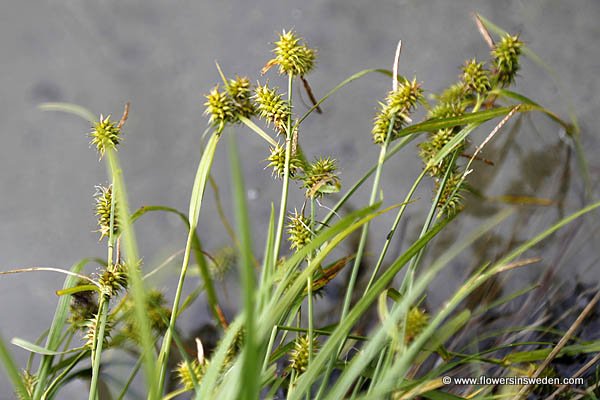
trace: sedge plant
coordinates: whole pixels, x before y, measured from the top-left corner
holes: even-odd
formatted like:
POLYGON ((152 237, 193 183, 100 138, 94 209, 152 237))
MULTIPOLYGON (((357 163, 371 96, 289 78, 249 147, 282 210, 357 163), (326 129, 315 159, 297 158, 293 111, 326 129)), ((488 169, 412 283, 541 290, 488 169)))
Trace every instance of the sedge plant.
MULTIPOLYGON (((432 246, 457 221, 475 189, 469 183, 469 175, 478 173, 482 151, 519 115, 537 111, 562 127, 578 149, 579 132, 576 121, 567 122, 524 95, 509 89, 519 77, 521 56, 532 53, 518 35, 510 35, 478 16, 476 21, 490 50, 488 59, 467 58, 456 83, 427 97, 426 82, 401 76, 401 44, 397 46, 392 69, 366 69, 351 76, 318 98, 307 80, 315 69, 318 52, 293 30, 283 31, 274 43, 273 55, 262 68, 262 75, 279 73, 288 82, 285 93, 264 78, 254 85, 247 76, 228 77, 217 64, 220 80, 205 96, 205 113, 209 121, 186 214, 169 206, 145 206, 132 213, 118 156, 129 111, 128 105, 120 120, 94 115, 82 107, 63 103, 44 104, 43 109, 64 111, 83 117, 91 124, 90 141, 107 168, 109 184, 97 187, 94 206, 101 243, 106 244, 106 259, 83 259, 69 269, 33 268, 2 272, 7 273, 50 271, 66 274, 53 322, 35 343, 14 337, 11 343, 32 354, 24 370, 17 366, 6 343, 0 340, 0 356, 18 399, 61 399, 61 389, 73 379, 87 378, 90 400, 109 397, 99 389, 110 371, 106 356, 124 351, 129 357, 129 377, 108 386, 111 398, 132 398, 134 385, 148 399, 172 399, 182 395, 197 399, 263 398, 314 399, 428 398, 432 399, 491 398, 492 388, 471 386, 456 389, 444 387, 441 377, 471 366, 509 376, 527 360, 543 361, 558 343, 512 343, 512 356, 493 348, 457 350, 449 344, 454 337, 468 336, 468 326, 486 309, 461 307, 472 293, 497 276, 540 262, 538 257, 522 257, 544 239, 600 206, 592 201, 496 258, 484 260, 438 310, 423 306, 428 289, 443 270, 481 238, 495 230, 516 211, 508 206, 432 257, 432 246), (326 154, 308 155, 303 149, 303 122, 346 85, 377 73, 385 77, 390 88, 376 107, 372 125, 373 165, 357 182, 342 184, 338 168, 342 162, 326 154), (135 237, 135 222, 153 212, 171 213, 181 219, 187 238, 176 273, 179 277, 172 299, 167 299, 147 278, 169 263, 153 268, 142 263, 135 237), (264 141, 266 165, 282 192, 272 205, 263 252, 255 253, 256 238, 250 220, 237 140, 251 131, 257 136, 243 139, 264 141), (198 224, 206 191, 212 190, 219 200, 218 185, 210 175, 216 149, 225 142, 229 149, 233 218, 231 225, 218 199, 220 215, 232 239, 233 259, 212 255, 203 248, 198 224), (178 329, 178 322, 203 291, 214 322, 220 328, 220 340, 214 349, 204 351, 204 337, 195 337, 195 351, 185 344, 186 334, 178 329), (422 172, 409 184, 403 198, 381 198, 385 162, 403 151, 417 151, 422 161, 422 172), (217 271, 232 263, 238 267, 241 287, 238 315, 224 315, 216 282, 231 276, 217 271), (407 212, 414 203, 426 204, 424 215, 417 215, 420 229, 414 237, 404 236, 402 251, 390 259, 389 248, 407 212), (322 324, 319 296, 329 296, 328 287, 346 277, 335 322, 322 324), (309 110, 300 116, 292 88, 299 81, 313 103, 309 110), (367 249, 373 220, 388 230, 384 241, 367 249), (370 184, 369 201, 349 212, 347 207, 362 187, 370 184), (190 274, 202 278, 196 289, 186 295, 184 288, 190 274), (416 197, 426 183, 434 188, 431 200, 416 197), (473 132, 487 132, 484 141, 472 146, 473 132), (100 265, 97 273, 87 274, 84 267, 92 262, 100 265), (291 204, 293 189, 303 194, 300 204, 291 204), (488 27, 500 34, 493 40, 488 27), (364 323, 369 329, 357 330, 364 323)), ((566 346, 571 355, 598 352, 599 340, 566 346)), ((525 294, 529 290, 512 293, 492 305, 497 308, 525 294)), ((584 156, 580 150, 578 157, 586 185, 590 183, 584 156)), ((524 387, 515 396, 522 398, 537 388, 524 387)))

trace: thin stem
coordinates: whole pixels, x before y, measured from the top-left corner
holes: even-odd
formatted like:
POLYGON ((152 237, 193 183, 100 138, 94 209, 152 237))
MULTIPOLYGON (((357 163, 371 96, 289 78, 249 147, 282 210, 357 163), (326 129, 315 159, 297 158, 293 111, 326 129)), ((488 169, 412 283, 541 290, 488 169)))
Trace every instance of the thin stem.
POLYGON ((89 396, 89 400, 94 400, 97 395, 99 373, 100 365, 105 333, 109 302, 103 294, 100 298, 99 311, 96 321, 96 328, 94 332, 94 342, 92 350, 92 375, 89 396))
POLYGON ((395 220, 386 238, 386 240, 370 279, 363 293, 365 293, 369 290, 375 279, 380 269, 394 234, 403 215, 406 208, 418 186, 426 173, 426 169, 425 168, 413 184, 403 203, 398 212, 395 220))
POLYGON ((289 183, 289 176, 291 155, 292 129, 292 118, 291 114, 292 110, 292 85, 293 75, 288 75, 288 101, 290 112, 288 119, 286 135, 285 162, 279 214, 275 237, 275 242, 274 246, 272 263, 277 264, 283 233, 287 203, 289 183))

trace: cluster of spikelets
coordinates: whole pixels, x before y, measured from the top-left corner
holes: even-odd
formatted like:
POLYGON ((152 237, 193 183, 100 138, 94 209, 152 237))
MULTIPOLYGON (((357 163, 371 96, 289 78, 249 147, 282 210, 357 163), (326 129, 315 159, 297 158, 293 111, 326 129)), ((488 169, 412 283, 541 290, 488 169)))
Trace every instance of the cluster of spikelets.
POLYGON ((113 207, 113 193, 112 186, 105 187, 103 186, 96 186, 97 190, 95 196, 95 214, 98 219, 98 224, 100 235, 100 241, 105 237, 109 237, 111 233, 111 214, 113 214, 113 225, 112 233, 116 235, 119 231, 120 224, 119 224, 117 208, 117 204, 116 200, 113 207))
POLYGON ((415 306, 416 307, 411 307, 406 317, 406 327, 404 333, 404 339, 406 343, 412 342, 425 328, 429 322, 429 317, 428 313, 421 309, 415 306))
MULTIPOLYGON (((493 90, 499 88, 507 86, 513 82, 519 69, 519 57, 521 53, 522 43, 517 36, 506 35, 494 47, 491 52, 491 69, 486 68, 486 63, 473 59, 466 61, 463 67, 459 82, 452 85, 436 97, 437 103, 428 113, 428 118, 437 119, 460 117, 471 110, 475 110, 483 105, 492 106, 494 101, 493 90)), ((434 178, 436 190, 444 183, 437 206, 443 210, 443 215, 452 216, 463 209, 463 192, 466 186, 465 179, 466 175, 451 154, 435 164, 432 162, 441 149, 450 142, 463 127, 458 125, 451 128, 446 128, 430 133, 427 141, 420 144, 420 154, 429 174, 434 178)), ((468 143, 464 141, 457 146, 457 152, 462 153, 468 143)))
MULTIPOLYGON (((267 168, 271 168, 274 176, 280 178, 288 178, 298 181, 305 190, 307 198, 319 198, 326 194, 339 191, 341 186, 336 161, 329 157, 321 157, 310 163, 304 157, 298 145, 298 129, 291 105, 275 87, 260 83, 252 90, 247 78, 237 78, 228 82, 226 90, 220 90, 218 85, 208 93, 205 112, 210 118, 210 123, 220 131, 226 124, 238 122, 240 115, 249 118, 256 116, 268 126, 272 126, 276 135, 284 138, 286 142, 291 142, 289 154, 286 146, 279 143, 270 146, 270 153, 266 160, 267 168)), ((273 66, 278 65, 280 74, 286 74, 292 77, 302 77, 309 73, 314 66, 316 55, 315 50, 307 46, 305 42, 292 31, 284 31, 275 43, 275 57, 268 62, 262 72, 266 72, 273 66)), ((415 82, 408 82, 395 94, 389 96, 389 112, 399 115, 398 121, 402 120, 414 106, 421 95, 419 85, 415 82)), ((312 235, 303 216, 296 213, 290 217, 288 228, 292 249, 299 249, 307 243, 312 235)))
POLYGON ((296 337, 293 348, 289 354, 289 368, 297 373, 298 375, 304 373, 307 369, 309 364, 309 360, 319 351, 319 343, 315 337, 310 338, 306 335, 296 337), (311 345, 312 347, 312 356, 311 353, 311 345))
POLYGON ((384 144, 390 134, 390 141, 397 139, 403 126, 410 121, 409 115, 414 109, 419 101, 422 97, 422 90, 420 85, 415 79, 412 81, 404 81, 399 83, 397 89, 389 92, 386 97, 385 102, 380 102, 380 108, 374 119, 374 125, 372 131, 373 141, 378 144, 384 144))
POLYGON ((271 59, 265 66, 262 71, 263 74, 269 70, 273 65, 279 65, 279 73, 283 75, 304 76, 308 74, 314 66, 316 58, 316 54, 315 50, 307 46, 302 39, 297 36, 294 31, 283 31, 278 40, 275 44, 276 46, 274 50, 275 58, 271 59))
POLYGON ((220 133, 228 123, 238 123, 240 117, 248 118, 255 114, 256 110, 251 99, 252 95, 250 82, 248 78, 244 77, 237 77, 225 83, 225 88, 223 91, 218 84, 210 90, 208 95, 205 96, 207 101, 205 103, 206 108, 205 114, 209 115, 210 124, 214 126, 220 133))
POLYGON ((93 125, 92 130, 89 135, 91 139, 91 145, 95 146, 101 158, 102 158, 108 149, 115 150, 121 141, 121 129, 119 125, 110 120, 110 115, 106 117, 100 116, 100 120, 93 125))

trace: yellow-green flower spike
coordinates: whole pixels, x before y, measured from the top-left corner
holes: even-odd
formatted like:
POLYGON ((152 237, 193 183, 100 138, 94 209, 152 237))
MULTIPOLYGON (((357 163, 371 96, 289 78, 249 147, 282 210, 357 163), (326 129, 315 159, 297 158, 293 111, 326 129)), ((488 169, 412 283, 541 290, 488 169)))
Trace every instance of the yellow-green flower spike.
POLYGON ((128 278, 127 274, 126 269, 122 264, 109 265, 101 275, 98 282, 100 286, 101 293, 106 296, 110 298, 115 296, 123 289, 127 287, 128 278))
POLYGON ((316 160, 307 170, 305 174, 303 187, 306 188, 306 197, 312 198, 320 197, 324 194, 338 192, 340 189, 340 180, 336 173, 337 167, 336 160, 328 157, 324 157, 316 160))
POLYGON ((467 89, 474 93, 483 94, 487 93, 491 87, 488 71, 484 67, 484 62, 479 62, 475 59, 471 59, 465 63, 463 70, 462 79, 467 89))
POLYGON ((429 321, 429 316, 426 312, 422 310, 417 307, 412 307, 409 311, 406 320, 406 327, 404 335, 406 343, 409 343, 422 332, 427 325, 429 321))
POLYGON ((276 88, 269 88, 267 84, 263 85, 259 84, 255 90, 254 98, 258 111, 259 117, 265 120, 269 124, 273 124, 279 134, 285 135, 286 129, 291 113, 290 107, 288 102, 282 99, 282 95, 278 93, 276 88))
POLYGON ((302 215, 295 211, 293 215, 288 215, 289 222, 287 226, 288 240, 291 243, 290 246, 292 250, 299 250, 311 241, 312 234, 309 228, 310 220, 302 215))
MULTIPOLYGON (((443 215, 449 217, 453 216, 464 209, 462 193, 464 189, 464 180, 462 180, 463 174, 459 171, 453 171, 446 182, 438 203, 438 208, 443 208, 443 215)), ((440 182, 437 180, 435 184, 437 192, 440 182)))
MULTIPOLYGON (((112 190, 112 186, 105 187, 101 186, 97 186, 97 191, 95 197, 95 215, 97 216, 98 220, 99 231, 101 235, 100 240, 110 236, 110 219, 113 199, 112 190)), ((118 215, 117 203, 115 202, 113 222, 113 234, 118 234, 120 225, 118 215)))
POLYGON ((518 35, 513 36, 507 34, 496 45, 492 52, 494 70, 496 78, 500 85, 507 86, 513 82, 520 67, 519 62, 523 44, 519 39, 518 35))
MULTIPOLYGON (((91 318, 85 321, 84 325, 86 328, 85 337, 86 341, 85 346, 91 349, 94 348, 94 344, 96 339, 99 327, 99 319, 97 314, 91 318)), ((107 318, 104 330, 103 346, 108 346, 111 332, 113 326, 113 322, 109 314, 107 318)))
POLYGON ((23 400, 27 398, 32 398, 36 386, 38 382, 38 378, 36 374, 32 374, 27 370, 23 370, 21 374, 21 379, 25 388, 26 393, 15 392, 19 400, 23 400))
MULTIPOLYGON (((273 175, 279 178, 283 177, 285 168, 285 147, 279 144, 274 147, 270 147, 270 154, 266 161, 268 161, 267 167, 273 168, 273 175)), ((294 177, 298 170, 302 169, 303 165, 302 161, 296 156, 290 157, 289 172, 290 177, 294 177)))
POLYGON ((91 138, 90 144, 95 146, 101 158, 103 157, 107 149, 116 149, 121 140, 121 131, 117 124, 116 124, 110 120, 110 115, 105 118, 101 115, 99 122, 95 123, 89 135, 91 138))
MULTIPOLYGON (((293 349, 290 351, 289 355, 290 365, 289 363, 290 368, 300 374, 306 371, 309 363, 309 359, 311 340, 307 335, 298 337, 295 341, 293 349)), ((316 354, 319 348, 319 344, 316 338, 312 338, 312 344, 313 356, 316 354)))
POLYGON ((226 91, 220 91, 218 85, 211 89, 210 93, 205 96, 207 100, 204 104, 206 108, 204 113, 210 117, 210 124, 216 128, 218 132, 222 131, 226 123, 235 122, 236 119, 232 100, 226 91))
POLYGON ((380 109, 374 119, 374 125, 372 131, 374 143, 381 144, 385 143, 392 119, 394 119, 394 124, 391 130, 391 140, 396 139, 398 134, 402 127, 406 122, 410 121, 409 114, 416 106, 422 95, 422 89, 415 79, 412 81, 406 81, 400 84, 397 90, 388 92, 385 103, 380 103, 380 109))
POLYGON ((256 110, 251 100, 252 94, 250 80, 246 77, 240 77, 236 76, 236 78, 230 80, 227 89, 227 93, 230 98, 234 108, 235 120, 240 116, 249 118, 255 114, 256 110))
POLYGON ((303 39, 299 38, 293 31, 283 31, 278 40, 275 44, 276 46, 274 50, 275 58, 269 61, 263 69, 263 74, 274 65, 278 65, 280 74, 299 76, 304 76, 310 72, 314 66, 316 56, 316 52, 305 44, 303 39))
MULTIPOLYGON (((146 300, 146 307, 148 319, 153 332, 158 335, 163 333, 168 326, 169 320, 171 316, 171 312, 170 308, 166 306, 167 303, 162 292, 156 289, 152 289, 147 293, 146 300)), ((126 336, 135 342, 139 342, 139 330, 137 320, 134 314, 134 300, 127 296, 124 307, 124 314, 127 314, 126 323, 123 331, 126 336)))
POLYGON ((206 363, 200 364, 198 360, 194 359, 193 361, 189 362, 185 361, 181 361, 177 366, 176 371, 178 377, 181 384, 185 390, 192 390, 194 387, 192 376, 192 372, 197 383, 201 383, 200 382, 206 370, 206 363))

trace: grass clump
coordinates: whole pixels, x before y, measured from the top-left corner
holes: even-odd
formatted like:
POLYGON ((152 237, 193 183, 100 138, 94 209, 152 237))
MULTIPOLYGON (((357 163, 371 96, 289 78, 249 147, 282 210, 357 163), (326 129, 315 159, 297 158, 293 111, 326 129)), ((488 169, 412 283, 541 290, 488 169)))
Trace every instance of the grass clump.
MULTIPOLYGON (((477 20, 492 51, 490 60, 467 59, 457 82, 427 100, 425 83, 399 75, 400 44, 391 70, 366 70, 353 75, 317 101, 305 76, 315 69, 317 52, 294 31, 284 31, 275 43, 274 54, 261 71, 265 74, 275 65, 288 82, 286 93, 263 81, 253 87, 247 77, 228 79, 218 66, 222 82, 214 86, 205 97, 209 128, 193 185, 188 214, 166 206, 143 207, 131 214, 117 152, 129 111, 128 106, 118 124, 103 117, 92 122, 92 142, 108 168, 109 185, 99 187, 94 203, 102 242, 106 239, 106 257, 95 274, 84 274, 85 259, 69 270, 56 270, 67 275, 52 326, 36 344, 13 338, 13 343, 41 358, 37 372, 30 361, 23 373, 17 369, 4 343, 0 341, 0 355, 20 399, 59 399, 62 386, 84 375, 90 381, 89 400, 97 399, 103 377, 111 373, 107 355, 125 353, 132 359, 129 378, 110 387, 111 393, 127 399, 135 379, 148 399, 171 399, 186 393, 195 398, 365 399, 370 398, 494 398, 494 386, 444 387, 440 377, 479 370, 506 377, 527 362, 545 360, 538 365, 545 368, 562 351, 559 346, 583 355, 598 348, 598 341, 580 344, 575 350, 558 340, 541 343, 504 343, 495 347, 469 330, 482 314, 506 304, 528 292, 513 293, 491 305, 464 306, 475 291, 507 272, 540 261, 522 255, 564 226, 600 206, 594 202, 493 258, 485 258, 439 309, 425 310, 426 291, 452 260, 497 227, 512 211, 501 211, 439 253, 432 253, 438 236, 443 236, 466 207, 465 196, 476 191, 465 178, 478 168, 481 150, 518 114, 536 111, 548 115, 575 139, 574 127, 523 95, 505 89, 515 81, 525 47, 518 37, 504 33, 496 45, 481 19, 477 20), (345 85, 374 71, 391 78, 391 89, 380 103, 370 132, 379 154, 370 170, 354 183, 348 182, 343 196, 337 161, 326 154, 309 159, 302 148, 302 122, 345 85), (188 234, 173 300, 168 300, 147 278, 155 272, 142 265, 137 249, 133 223, 151 211, 176 214, 184 223, 188 234), (266 142, 267 164, 281 189, 280 200, 272 206, 263 253, 255 254, 239 154, 233 130, 248 129, 266 142), (235 228, 220 214, 233 242, 213 257, 202 248, 199 221, 207 181, 218 195, 218 187, 210 175, 214 154, 223 137, 229 140, 235 228), (425 138, 417 147, 424 166, 404 198, 394 199, 383 208, 381 177, 386 162, 420 135, 425 138), (214 326, 219 327, 219 341, 204 354, 203 337, 186 338, 177 323, 201 293, 205 293, 214 326), (422 230, 415 238, 403 237, 403 250, 389 261, 388 250, 407 208, 415 201, 427 203, 425 215, 416 215, 422 230), (225 315, 215 283, 229 279, 234 266, 240 275, 240 307, 236 315, 225 315), (315 299, 331 295, 328 289, 347 266, 347 278, 337 299, 341 304, 336 313, 327 312, 315 299), (377 254, 367 250, 370 224, 375 218, 389 224, 389 231, 377 254), (304 116, 297 115, 292 88, 295 80, 300 80, 314 104, 304 116), (373 176, 368 204, 347 212, 348 201, 373 176), (490 120, 496 125, 480 145, 470 150, 470 136, 490 120), (416 200, 415 195, 427 176, 433 180, 433 200, 416 200), (185 295, 184 286, 191 266, 203 281, 185 295), (290 213, 290 182, 305 195, 290 213), (337 197, 338 201, 331 208, 320 205, 337 197), (73 334, 80 331, 84 339, 78 344, 73 334), (196 350, 190 350, 187 340, 196 340, 196 350), (361 275, 369 277, 367 285, 359 279, 361 275), (375 305, 380 319, 372 317, 375 305), (323 323, 325 313, 333 322, 323 323), (354 241, 349 252, 344 244, 354 241), (287 235, 289 251, 283 246, 287 235)), ((73 105, 45 106, 86 116, 91 114, 73 105)), ((537 387, 524 387, 510 396, 521 398, 541 390, 537 387)))

